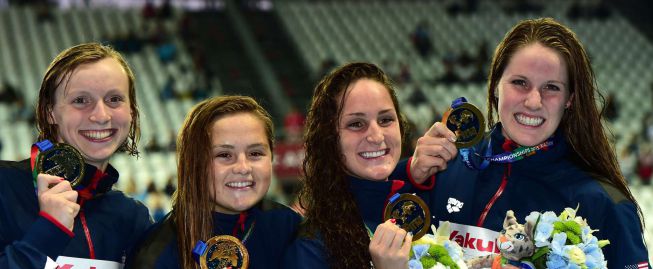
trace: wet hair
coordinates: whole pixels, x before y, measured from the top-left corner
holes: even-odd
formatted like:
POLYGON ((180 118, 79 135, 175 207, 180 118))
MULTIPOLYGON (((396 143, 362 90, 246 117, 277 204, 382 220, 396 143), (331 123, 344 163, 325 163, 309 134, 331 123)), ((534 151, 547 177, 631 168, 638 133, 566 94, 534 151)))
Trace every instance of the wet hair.
POLYGON ((322 79, 315 88, 306 122, 305 141, 306 154, 303 162, 304 182, 300 195, 300 203, 306 210, 306 219, 301 232, 311 237, 320 234, 325 246, 331 268, 369 268, 371 259, 368 249, 370 240, 358 207, 350 190, 350 185, 346 175, 343 154, 339 145, 340 141, 338 124, 341 116, 347 88, 360 79, 369 79, 381 83, 388 91, 399 119, 402 141, 405 137, 407 122, 401 114, 393 85, 385 73, 377 66, 367 63, 350 63, 336 69, 322 79))
POLYGON ((55 94, 60 85, 66 86, 71 77, 72 73, 81 65, 94 63, 107 58, 112 58, 118 61, 127 75, 129 87, 128 94, 132 121, 127 139, 119 147, 118 151, 126 152, 137 157, 138 153, 137 145, 140 138, 140 134, 139 111, 136 99, 135 86, 135 77, 131 69, 126 61, 119 52, 110 47, 97 43, 84 43, 66 49, 56 56, 47 69, 41 84, 36 109, 36 121, 38 133, 38 140, 42 140, 47 139, 53 141, 57 141, 59 136, 58 128, 51 116, 55 102, 55 94))
POLYGON ((245 113, 255 116, 264 126, 265 132, 271 153, 274 145, 274 132, 272 120, 268 112, 261 107, 253 98, 242 96, 220 96, 210 98, 196 105, 188 114, 177 138, 178 182, 178 187, 173 196, 173 207, 172 216, 177 228, 178 247, 182 268, 194 268, 198 267, 191 254, 193 248, 198 240, 207 240, 212 236, 213 226, 212 213, 214 209, 214 203, 208 190, 212 187, 207 179, 213 177, 211 138, 211 130, 215 122, 226 116, 245 113))
POLYGON ((637 207, 641 223, 641 230, 644 226, 641 209, 629 189, 619 166, 615 153, 601 122, 601 111, 596 103, 597 99, 604 104, 605 100, 602 94, 598 91, 594 72, 591 66, 589 57, 575 33, 567 27, 550 18, 542 18, 521 21, 510 30, 495 50, 489 74, 488 91, 488 128, 495 126, 494 112, 498 111, 498 100, 494 93, 497 89, 500 80, 513 55, 520 49, 532 44, 538 44, 556 51, 564 60, 567 65, 569 82, 568 87, 572 97, 570 108, 566 108, 558 129, 564 134, 566 141, 571 147, 572 160, 585 171, 593 175, 602 182, 614 187, 637 207))

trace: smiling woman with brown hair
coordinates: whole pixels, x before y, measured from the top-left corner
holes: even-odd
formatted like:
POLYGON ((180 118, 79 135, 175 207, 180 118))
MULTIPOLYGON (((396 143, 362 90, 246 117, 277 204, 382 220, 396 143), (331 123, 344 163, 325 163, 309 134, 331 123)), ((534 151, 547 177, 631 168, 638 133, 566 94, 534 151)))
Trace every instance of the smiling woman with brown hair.
MULTIPOLYGON (((477 154, 461 151, 460 156, 449 163, 447 169, 436 175, 436 185, 430 195, 430 206, 437 221, 452 221, 455 233, 467 234, 477 242, 477 246, 465 244, 469 255, 483 255, 478 246, 491 251, 496 234, 501 231, 505 212, 512 209, 518 219, 523 219, 533 211, 547 211, 560 212, 565 208, 578 208, 578 215, 586 218, 589 225, 597 231, 593 234, 598 238, 607 239, 611 242, 603 250, 609 268, 629 268, 648 261, 647 251, 642 238, 643 224, 641 211, 622 175, 613 149, 602 126, 601 113, 596 102, 600 96, 588 55, 574 31, 550 18, 522 20, 510 30, 496 48, 490 70, 487 95, 488 107, 488 125, 491 129, 483 141, 472 149, 477 154), (452 198, 460 208, 454 212, 446 210, 452 198), (472 159, 466 163, 463 158, 472 159)), ((429 174, 422 172, 431 165, 418 148, 413 159, 413 177, 419 181, 429 174)))
POLYGON ((263 199, 270 185, 272 169, 272 150, 274 145, 273 126, 269 114, 250 97, 238 96, 221 96, 208 99, 195 106, 187 116, 177 140, 178 160, 178 187, 173 197, 173 209, 167 217, 152 228, 127 263, 127 268, 197 268, 200 263, 212 263, 217 268, 232 267, 239 268, 248 263, 250 268, 281 268, 280 261, 283 252, 293 237, 301 218, 289 208, 263 199), (240 256, 222 263, 211 257, 226 249, 216 245, 216 250, 197 242, 201 240, 211 244, 211 238, 232 240, 223 247, 240 248, 240 256), (197 251, 198 247, 206 247, 206 251, 197 251))
POLYGON ((61 266, 76 266, 81 264, 102 265, 106 268, 118 268, 137 239, 152 223, 146 207, 112 188, 118 179, 118 172, 108 162, 116 152, 123 151, 133 155, 139 155, 136 146, 139 139, 139 112, 136 100, 134 75, 122 56, 111 48, 97 43, 85 43, 66 49, 57 56, 47 69, 40 88, 36 111, 40 142, 33 144, 31 159, 16 162, 0 161, 0 231, 0 268, 43 268, 54 265, 53 259, 61 266), (49 170, 41 169, 46 159, 58 164, 49 170), (76 162, 57 162, 56 157, 74 158, 76 162), (59 174, 56 168, 74 168, 59 174), (51 151, 55 157, 47 159, 51 151))
POLYGON ((303 167, 305 180, 300 199, 306 210, 305 220, 300 229, 299 237, 286 253, 285 268, 390 268, 407 268, 409 248, 412 236, 389 220, 383 223, 384 208, 392 194, 410 191, 410 186, 402 181, 389 178, 399 160, 406 129, 406 122, 400 112, 393 85, 383 71, 375 65, 367 63, 352 63, 340 67, 324 77, 315 89, 307 118, 305 139, 306 153, 303 167))

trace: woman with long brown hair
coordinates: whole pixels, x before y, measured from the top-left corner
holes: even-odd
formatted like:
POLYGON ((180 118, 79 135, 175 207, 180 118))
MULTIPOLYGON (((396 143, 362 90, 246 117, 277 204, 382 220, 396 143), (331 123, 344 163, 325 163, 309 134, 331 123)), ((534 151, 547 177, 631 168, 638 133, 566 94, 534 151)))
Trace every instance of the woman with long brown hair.
MULTIPOLYGON (((466 153, 462 150, 458 157, 449 163, 446 170, 436 175, 436 185, 430 196, 431 208, 438 221, 453 221, 452 237, 462 243, 468 254, 479 255, 498 250, 493 244, 507 210, 513 210, 517 219, 523 219, 533 211, 549 211, 560 212, 565 208, 579 208, 578 215, 586 218, 590 226, 598 230, 595 237, 610 240, 610 244, 603 249, 609 268, 627 268, 648 263, 647 251, 642 237, 643 225, 641 210, 627 186, 601 122, 601 113, 596 103, 597 98, 602 97, 598 90, 589 58, 578 38, 569 28, 549 18, 521 21, 510 30, 496 49, 490 70, 488 86, 488 125, 491 130, 482 143, 466 153)), ((430 166, 430 159, 424 159, 419 144, 412 160, 412 177, 419 182, 426 178, 425 168, 430 166)))
POLYGON ((248 264, 250 268, 280 268, 280 260, 283 252, 292 239, 301 217, 287 207, 263 199, 270 185, 272 169, 272 151, 274 142, 272 121, 269 114, 250 97, 236 96, 221 96, 208 99, 195 106, 187 116, 177 140, 178 168, 178 187, 173 197, 173 209, 163 221, 155 225, 144 238, 142 243, 127 262, 127 268, 198 268, 200 264, 207 264, 212 268, 243 268, 248 264))
POLYGON ((366 63, 352 63, 340 67, 324 77, 315 89, 307 119, 305 138, 306 153, 303 165, 305 182, 300 197, 301 205, 306 208, 305 221, 300 228, 298 238, 287 252, 284 265, 288 268, 399 268, 407 268, 409 248, 412 236, 399 228, 389 220, 382 224, 383 211, 389 197, 398 192, 406 192, 410 186, 403 181, 389 179, 390 175, 399 161, 406 123, 400 112, 393 85, 383 71, 375 65, 366 63))
POLYGON ((97 43, 83 43, 66 49, 57 55, 46 70, 38 95, 36 112, 39 141, 32 146, 31 158, 20 161, 0 161, 0 268, 41 268, 94 266, 106 268, 120 268, 125 256, 152 222, 146 207, 112 187, 119 179, 118 171, 110 164, 111 157, 117 152, 124 152, 138 157, 137 145, 140 137, 139 111, 136 98, 135 75, 121 54, 110 47, 97 43))

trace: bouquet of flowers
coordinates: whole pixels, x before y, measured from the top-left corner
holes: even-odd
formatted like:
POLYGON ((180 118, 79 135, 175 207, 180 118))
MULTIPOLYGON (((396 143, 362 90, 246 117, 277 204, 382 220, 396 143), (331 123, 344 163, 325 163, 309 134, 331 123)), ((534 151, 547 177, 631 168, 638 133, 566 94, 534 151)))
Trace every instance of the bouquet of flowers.
POLYGON ((455 242, 449 240, 449 222, 444 222, 437 230, 433 224, 431 227, 433 234, 427 234, 412 243, 410 254, 409 269, 468 269, 463 259, 463 255, 462 248, 455 242))
POLYGON ((533 212, 525 218, 527 222, 536 223, 533 235, 536 249, 531 259, 537 268, 560 269, 564 268, 575 269, 601 269, 606 268, 607 263, 604 258, 601 248, 609 243, 609 240, 598 240, 592 233, 596 230, 592 230, 584 219, 576 215, 577 209, 567 208, 558 215, 550 211, 543 213, 533 212))

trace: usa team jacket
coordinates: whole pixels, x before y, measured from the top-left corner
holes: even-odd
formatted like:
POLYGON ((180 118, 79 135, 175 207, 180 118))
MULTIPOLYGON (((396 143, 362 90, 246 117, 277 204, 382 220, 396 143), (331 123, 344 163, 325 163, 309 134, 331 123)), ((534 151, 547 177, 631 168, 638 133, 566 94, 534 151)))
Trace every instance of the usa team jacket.
MULTIPOLYGON (((435 175, 435 186, 424 198, 429 206, 436 224, 441 221, 449 221, 453 223, 450 238, 458 242, 468 252, 477 256, 499 251, 495 240, 498 232, 502 230, 502 224, 507 210, 513 210, 519 222, 523 223, 526 216, 533 211, 552 211, 558 214, 566 207, 573 208, 579 207, 577 215, 587 219, 588 223, 592 229, 599 229, 593 234, 600 239, 610 239, 610 244, 603 248, 608 268, 638 268, 638 264, 649 268, 647 250, 643 240, 640 222, 635 205, 615 188, 580 169, 571 159, 568 146, 563 139, 557 139, 552 147, 510 164, 492 163, 484 170, 470 169, 463 161, 460 152, 455 159, 449 162, 446 170, 435 175)), ((474 149, 478 154, 485 155, 487 147, 491 140, 492 155, 514 150, 512 144, 501 135, 501 125, 497 124, 496 128, 474 149)), ((409 171, 410 161, 401 163, 395 173, 400 175, 409 171)), ((556 136, 562 135, 559 131, 556 136)))
MULTIPOLYGON (((388 198, 395 193, 403 193, 415 191, 410 184, 405 184, 402 180, 374 181, 366 180, 353 177, 349 177, 350 186, 350 190, 361 213, 362 220, 372 233, 373 233, 378 225, 383 222, 383 215, 388 198)), ((295 268, 328 269, 329 265, 324 243, 319 237, 313 238, 304 235, 300 232, 297 239, 289 248, 285 256, 284 268, 292 269, 295 268)))
MULTIPOLYGON (((285 250, 294 238, 302 217, 287 207, 272 201, 265 200, 247 211, 243 229, 236 229, 236 237, 241 240, 251 231, 244 242, 249 254, 249 268, 253 269, 264 268, 285 268, 280 263, 285 250)), ((126 268, 181 268, 176 229, 176 225, 169 213, 164 219, 153 226, 143 238, 141 243, 129 257, 126 264, 126 268)), ((226 214, 214 212, 212 217, 214 224, 214 235, 233 235, 234 228, 238 226, 239 214, 226 214)), ((202 241, 208 241, 208 237, 202 241)))
MULTIPOLYGON (((109 165, 104 175, 91 165, 85 165, 86 172, 82 183, 90 195, 81 208, 80 212, 84 212, 91 243, 87 239, 79 215, 76 217, 72 233, 48 215, 40 212, 28 159, 20 162, 0 161, 0 268, 43 269, 49 256, 54 261, 62 258, 89 259, 91 244, 96 259, 108 261, 114 264, 121 264, 135 241, 152 223, 147 208, 139 202, 127 197, 121 192, 111 190, 112 186, 118 179, 118 172, 109 165), (84 185, 90 181, 94 184, 84 185)), ((58 264, 67 269, 73 265, 58 264)))

